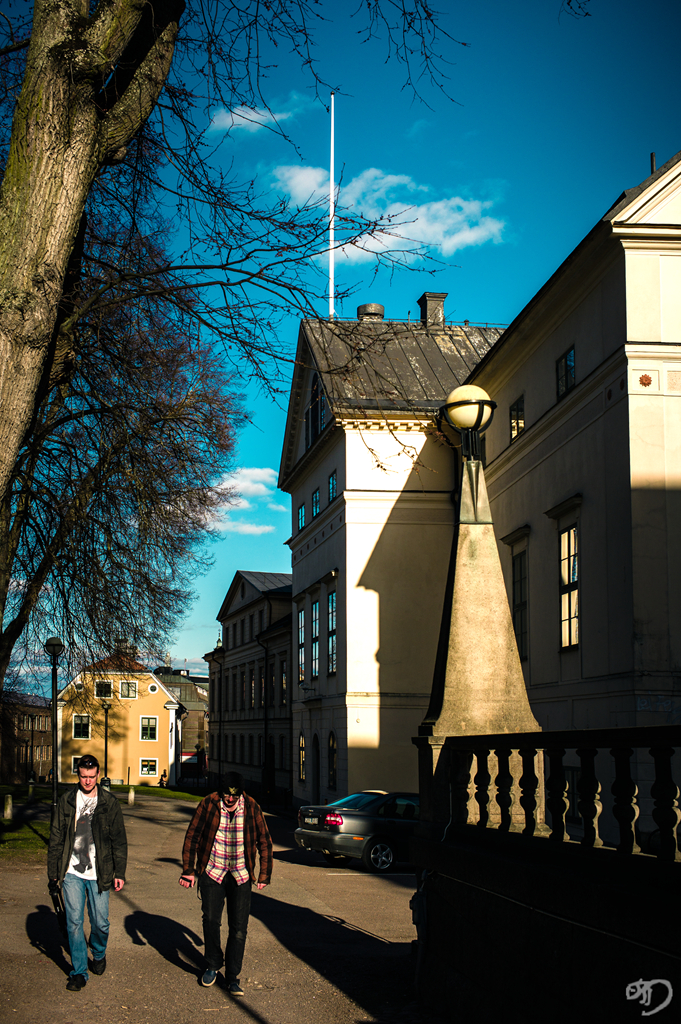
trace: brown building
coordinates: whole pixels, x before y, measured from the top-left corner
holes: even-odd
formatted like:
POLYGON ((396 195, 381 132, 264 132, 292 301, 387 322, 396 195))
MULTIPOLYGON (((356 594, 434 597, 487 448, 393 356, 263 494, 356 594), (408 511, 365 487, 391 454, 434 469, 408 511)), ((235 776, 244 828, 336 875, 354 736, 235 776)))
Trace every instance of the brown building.
POLYGON ((0 703, 0 780, 6 784, 26 783, 32 779, 36 781, 45 781, 51 768, 52 750, 51 700, 39 695, 11 692, 5 692, 0 703))

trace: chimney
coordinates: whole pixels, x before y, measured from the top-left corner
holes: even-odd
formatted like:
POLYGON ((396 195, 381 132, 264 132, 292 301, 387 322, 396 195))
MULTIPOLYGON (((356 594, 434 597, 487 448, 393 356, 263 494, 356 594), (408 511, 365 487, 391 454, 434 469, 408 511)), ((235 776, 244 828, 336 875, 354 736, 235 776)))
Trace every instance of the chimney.
POLYGON ((439 293, 425 292, 418 300, 423 326, 431 326, 440 327, 444 326, 444 301, 449 293, 439 293))
POLYGON ((357 307, 357 320, 381 321, 384 317, 384 306, 377 303, 367 303, 357 307))

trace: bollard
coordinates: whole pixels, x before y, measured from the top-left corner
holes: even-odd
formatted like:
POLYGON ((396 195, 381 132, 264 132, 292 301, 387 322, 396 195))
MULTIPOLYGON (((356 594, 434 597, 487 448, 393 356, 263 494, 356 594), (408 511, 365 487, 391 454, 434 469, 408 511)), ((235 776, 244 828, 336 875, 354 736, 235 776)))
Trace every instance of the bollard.
POLYGON ((128 805, 133 806, 135 802, 135 791, 134 787, 130 787, 128 793, 128 805))
POLYGON ((4 808, 4 820, 12 819, 13 815, 13 799, 11 794, 7 794, 5 797, 4 808))

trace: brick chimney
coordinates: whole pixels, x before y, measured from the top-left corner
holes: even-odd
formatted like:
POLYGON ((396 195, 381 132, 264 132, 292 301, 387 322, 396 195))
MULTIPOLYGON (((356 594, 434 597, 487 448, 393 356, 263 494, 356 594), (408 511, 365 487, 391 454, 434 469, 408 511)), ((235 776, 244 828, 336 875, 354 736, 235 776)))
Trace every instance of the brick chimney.
POLYGON ((439 293, 425 292, 418 300, 421 315, 421 319, 423 326, 429 326, 442 327, 444 324, 444 301, 449 293, 439 293))

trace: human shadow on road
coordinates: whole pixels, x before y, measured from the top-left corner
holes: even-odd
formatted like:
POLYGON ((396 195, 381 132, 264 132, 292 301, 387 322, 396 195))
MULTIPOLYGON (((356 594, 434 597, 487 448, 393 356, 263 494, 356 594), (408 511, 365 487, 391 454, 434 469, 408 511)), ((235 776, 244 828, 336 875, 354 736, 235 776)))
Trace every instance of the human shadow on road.
POLYGON ((52 908, 45 905, 37 905, 35 913, 29 914, 26 920, 26 932, 32 946, 54 962, 66 974, 70 974, 71 966, 64 953, 68 948, 61 933, 57 917, 52 908))
POLYGON ((170 963, 188 973, 193 974, 202 973, 205 968, 203 953, 196 947, 204 945, 202 939, 194 932, 182 924, 167 917, 137 910, 125 917, 125 928, 134 946, 150 945, 170 963))
POLYGON ((413 1002, 413 966, 411 962, 411 942, 391 942, 380 936, 359 928, 339 917, 320 914, 308 908, 297 906, 254 892, 251 913, 295 956, 371 1014, 388 1017, 413 1002))

